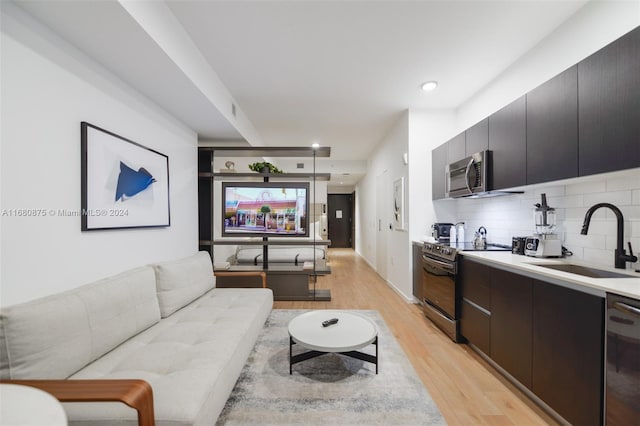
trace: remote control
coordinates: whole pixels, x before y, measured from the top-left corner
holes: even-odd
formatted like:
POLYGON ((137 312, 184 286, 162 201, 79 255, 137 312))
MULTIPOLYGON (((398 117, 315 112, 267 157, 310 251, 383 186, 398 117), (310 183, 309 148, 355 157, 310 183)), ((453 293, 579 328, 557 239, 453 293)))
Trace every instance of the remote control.
POLYGON ((322 326, 325 327, 327 327, 334 324, 338 323, 338 318, 333 318, 322 322, 322 326))

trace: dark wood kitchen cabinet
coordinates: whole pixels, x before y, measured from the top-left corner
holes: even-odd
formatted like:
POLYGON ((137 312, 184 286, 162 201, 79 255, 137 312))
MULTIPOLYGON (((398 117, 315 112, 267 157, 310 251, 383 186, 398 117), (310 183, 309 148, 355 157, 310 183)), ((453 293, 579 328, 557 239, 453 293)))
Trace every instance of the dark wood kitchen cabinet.
POLYGON ((640 167, 640 26, 634 30, 580 62, 578 66, 578 86, 579 108, 578 112, 579 132, 579 174, 582 176, 617 170, 640 167))
POLYGON ((445 188, 446 184, 445 175, 446 166, 448 163, 448 144, 445 143, 432 150, 432 199, 436 200, 445 198, 445 188))
POLYGON ((533 298, 532 294, 533 280, 527 277, 498 269, 491 269, 491 358, 522 384, 530 389, 532 374, 532 324, 533 298))
POLYGON ((603 416, 604 364, 604 299, 599 297, 516 273, 496 268, 470 259, 463 255, 459 260, 460 270, 458 276, 461 294, 461 309, 460 332, 474 347, 489 357, 493 363, 508 372, 511 377, 530 390, 550 407, 571 424, 582 425, 601 425, 603 416))
POLYGON ((458 277, 462 299, 461 300, 460 333, 470 343, 489 356, 491 352, 491 281, 490 274, 491 269, 485 265, 462 257, 459 261, 460 269, 458 277))
POLYGON ((531 184, 551 181, 574 177, 578 176, 578 119, 577 66, 573 66, 529 92, 526 96, 526 121, 527 155, 526 164, 527 184, 531 184))
POLYGON ((488 146, 491 153, 493 166, 491 175, 492 189, 500 189, 511 188, 526 185, 526 159, 527 155, 526 132, 526 98, 523 96, 490 116, 488 120, 488 146))
POLYGON ((413 267, 412 272, 413 296, 417 299, 422 303, 423 299, 422 280, 422 245, 414 242, 412 245, 412 251, 413 267))
POLYGON ((447 142, 448 152, 447 151, 448 159, 448 163, 452 163, 464 159, 466 156, 466 145, 465 132, 462 132, 447 142))
POLYGON ((488 118, 486 118, 465 131, 465 158, 475 153, 487 150, 488 148, 489 142, 488 118))
POLYGON ((569 422, 576 425, 602 425, 603 407, 604 299, 574 290, 534 279, 533 294, 533 337, 532 388, 533 392, 569 422))

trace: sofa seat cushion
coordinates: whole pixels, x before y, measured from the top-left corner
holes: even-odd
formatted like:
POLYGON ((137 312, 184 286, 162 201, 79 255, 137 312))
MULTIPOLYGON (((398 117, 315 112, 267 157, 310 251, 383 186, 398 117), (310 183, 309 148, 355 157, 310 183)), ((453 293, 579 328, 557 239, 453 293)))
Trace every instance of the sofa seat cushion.
POLYGON ((160 318, 154 271, 151 267, 147 266, 131 270, 72 290, 22 304, 3 308, 0 312, 0 377, 4 379, 65 379, 128 339, 158 322, 160 318))
MULTIPOLYGON (((169 425, 214 424, 225 403, 272 308, 273 297, 270 289, 214 289, 192 303, 135 337, 131 339, 74 375, 71 379, 141 378, 148 381, 153 389, 156 425, 169 425)), ((104 424, 135 424, 135 411, 123 405, 113 404, 64 404, 71 423, 88 419, 101 419, 104 424)))
POLYGON ((167 317, 215 287, 215 280, 211 258, 207 252, 203 251, 186 258, 159 263, 153 265, 156 275, 156 283, 159 303, 162 318, 167 317))

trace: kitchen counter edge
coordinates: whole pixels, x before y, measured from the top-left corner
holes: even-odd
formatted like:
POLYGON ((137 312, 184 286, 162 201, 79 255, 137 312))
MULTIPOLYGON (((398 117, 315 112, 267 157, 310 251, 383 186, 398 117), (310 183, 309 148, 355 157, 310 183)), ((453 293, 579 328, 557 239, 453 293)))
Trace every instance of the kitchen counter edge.
POLYGON ((628 269, 624 270, 598 266, 599 269, 607 270, 619 273, 628 273, 631 278, 592 278, 542 267, 533 264, 575 264, 590 267, 594 266, 583 262, 571 261, 567 259, 530 257, 504 252, 463 251, 459 254, 471 259, 497 268, 553 283, 558 285, 605 298, 606 293, 613 293, 633 298, 640 300, 640 274, 628 269))

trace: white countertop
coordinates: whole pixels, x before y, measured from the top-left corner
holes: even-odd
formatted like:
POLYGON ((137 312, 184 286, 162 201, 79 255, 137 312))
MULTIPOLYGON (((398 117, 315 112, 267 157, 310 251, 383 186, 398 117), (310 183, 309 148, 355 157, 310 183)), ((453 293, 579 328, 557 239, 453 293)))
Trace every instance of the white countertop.
POLYGON ((571 260, 570 258, 557 259, 553 258, 537 258, 513 254, 507 251, 462 251, 461 255, 488 265, 513 272, 529 276, 533 278, 547 281, 584 292, 603 297, 609 292, 633 298, 640 299, 640 274, 628 269, 624 270, 599 266, 571 260), (534 265, 537 264, 573 264, 630 275, 630 278, 593 278, 534 265))

